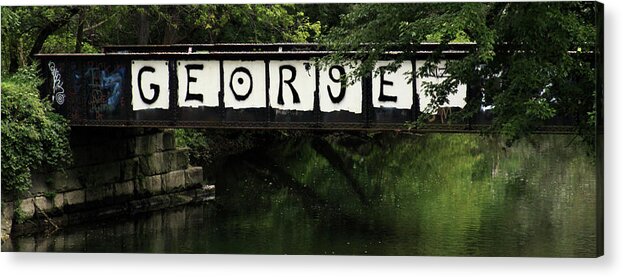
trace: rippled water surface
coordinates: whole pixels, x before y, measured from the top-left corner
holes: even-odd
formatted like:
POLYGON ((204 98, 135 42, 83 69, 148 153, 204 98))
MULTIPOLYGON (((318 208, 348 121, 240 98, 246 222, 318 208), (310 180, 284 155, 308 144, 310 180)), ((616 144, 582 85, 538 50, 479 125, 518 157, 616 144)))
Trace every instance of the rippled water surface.
POLYGON ((142 252, 194 253, 397 255, 546 256, 596 256, 596 199, 595 164, 582 148, 572 143, 569 136, 537 136, 532 143, 523 141, 510 148, 503 147, 497 141, 476 135, 437 134, 420 136, 397 135, 309 138, 294 139, 231 157, 223 165, 216 177, 217 194, 214 202, 173 208, 118 220, 66 228, 54 233, 15 238, 3 246, 4 251, 142 252))

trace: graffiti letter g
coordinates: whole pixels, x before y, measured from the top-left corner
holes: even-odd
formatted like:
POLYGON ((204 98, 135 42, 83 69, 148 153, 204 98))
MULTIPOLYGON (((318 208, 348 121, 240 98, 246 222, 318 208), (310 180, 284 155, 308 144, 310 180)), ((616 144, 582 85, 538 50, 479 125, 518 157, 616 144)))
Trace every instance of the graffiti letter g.
POLYGON ((146 67, 141 68, 138 73, 138 83, 139 93, 141 98, 143 102, 147 104, 151 104, 155 103, 158 98, 160 90, 160 89, 159 85, 154 84, 150 84, 150 88, 154 93, 152 98, 150 99, 146 98, 143 91, 142 86, 142 75, 145 71, 153 73, 155 72, 155 68, 148 66, 144 66, 146 67))

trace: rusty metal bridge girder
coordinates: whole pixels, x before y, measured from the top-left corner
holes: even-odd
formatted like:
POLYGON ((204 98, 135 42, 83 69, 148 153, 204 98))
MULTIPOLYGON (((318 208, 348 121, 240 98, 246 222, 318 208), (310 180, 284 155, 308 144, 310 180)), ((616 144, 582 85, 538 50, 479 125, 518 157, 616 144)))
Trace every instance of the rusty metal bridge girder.
MULTIPOLYGON (((367 130, 410 130, 420 114, 415 82, 413 82, 413 104, 410 109, 401 109, 374 107, 372 101, 372 77, 362 78, 362 110, 360 114, 345 111, 321 112, 317 99, 312 110, 306 111, 277 110, 268 103, 269 92, 266 84, 266 105, 260 108, 244 109, 226 108, 223 103, 223 95, 219 96, 220 105, 212 107, 181 107, 174 104, 178 102, 179 84, 176 62, 208 60, 220 62, 221 76, 223 71, 223 61, 265 61, 267 76, 269 61, 305 60, 326 55, 328 52, 314 44, 218 44, 210 45, 134 46, 108 46, 102 54, 38 54, 46 80, 42 94, 54 96, 54 105, 58 112, 68 118, 71 126, 146 127, 270 129, 367 130), (136 110, 132 108, 132 64, 133 60, 156 60, 167 61, 170 77, 168 83, 170 89, 168 109, 136 110)), ((416 132, 481 132, 491 124, 491 115, 483 111, 467 121, 449 124, 443 115, 433 115, 431 122, 417 128, 416 132)), ((558 118, 541 127, 537 132, 554 133, 572 133, 575 129, 573 120, 558 118)), ((466 55, 473 46, 472 44, 453 44, 441 52, 444 59, 458 59, 466 55)), ((415 61, 429 56, 437 45, 419 45, 411 61, 415 69, 415 61)), ((221 78, 219 95, 224 93, 223 75, 221 78)), ((318 96, 318 75, 316 75, 316 100, 318 96)), ((472 86, 467 85, 467 96, 471 95, 472 86)))

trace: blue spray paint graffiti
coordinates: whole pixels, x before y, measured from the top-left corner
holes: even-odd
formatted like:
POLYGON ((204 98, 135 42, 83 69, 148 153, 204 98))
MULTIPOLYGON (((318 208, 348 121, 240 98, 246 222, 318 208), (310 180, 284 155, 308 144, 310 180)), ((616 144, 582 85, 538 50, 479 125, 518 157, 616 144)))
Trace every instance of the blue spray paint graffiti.
POLYGON ((101 71, 101 85, 102 89, 107 89, 112 90, 112 94, 107 100, 107 104, 113 109, 118 106, 122 91, 121 90, 122 86, 122 82, 125 75, 125 71, 126 71, 124 67, 120 67, 113 71, 114 72, 109 73, 104 70, 101 71))
POLYGON ((121 65, 109 65, 101 63, 91 63, 85 70, 84 78, 86 78, 87 82, 88 107, 89 113, 97 119, 103 119, 105 114, 110 114, 120 110, 125 104, 123 81, 126 75, 126 68, 121 65))

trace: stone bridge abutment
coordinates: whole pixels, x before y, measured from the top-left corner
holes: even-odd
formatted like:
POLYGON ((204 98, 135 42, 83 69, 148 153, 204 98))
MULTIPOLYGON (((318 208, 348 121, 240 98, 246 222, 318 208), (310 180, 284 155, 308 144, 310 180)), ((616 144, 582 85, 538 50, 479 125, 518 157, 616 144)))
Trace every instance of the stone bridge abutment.
POLYGON ((214 187, 203 183, 203 169, 189 164, 189 148, 177 147, 173 129, 135 128, 72 127, 70 141, 73 157, 73 163, 67 168, 33 174, 33 185, 29 192, 20 198, 3 199, 3 233, 18 234, 39 231, 45 228, 58 228, 58 226, 108 218, 125 214, 130 214, 206 200, 213 196, 214 187))

